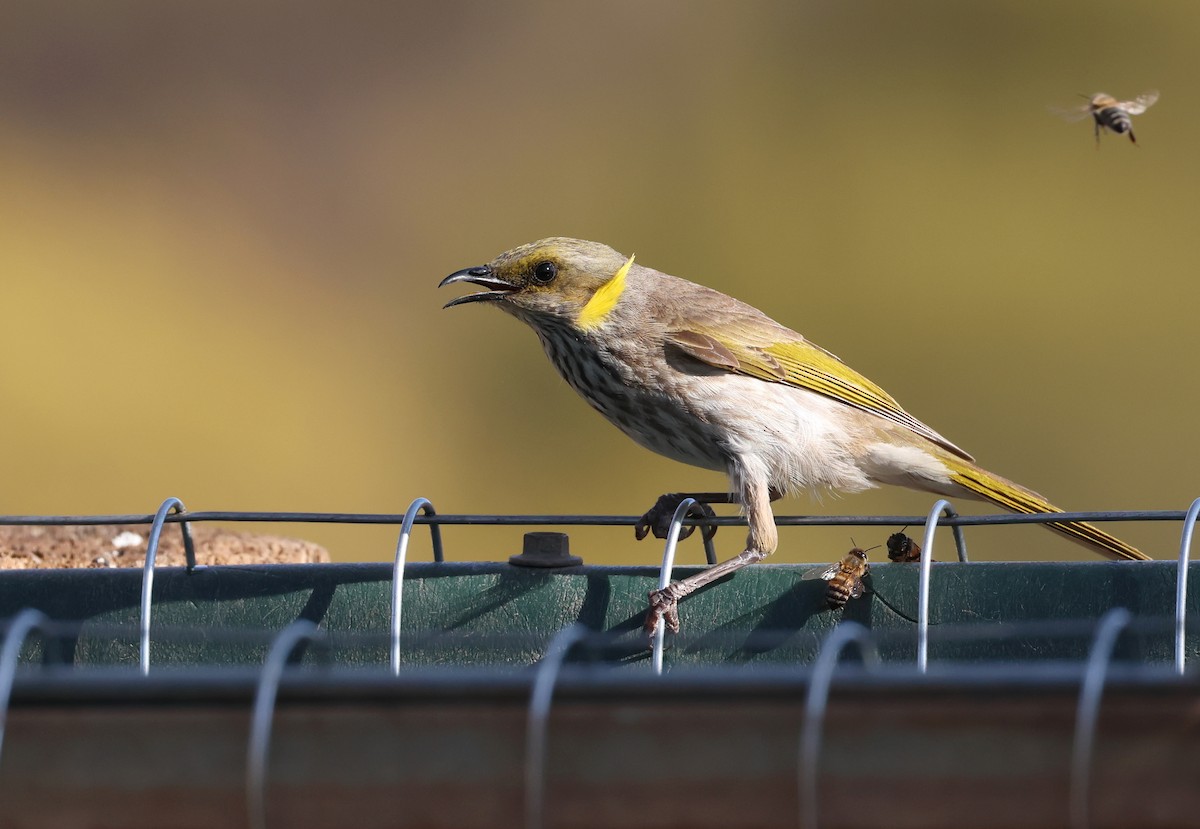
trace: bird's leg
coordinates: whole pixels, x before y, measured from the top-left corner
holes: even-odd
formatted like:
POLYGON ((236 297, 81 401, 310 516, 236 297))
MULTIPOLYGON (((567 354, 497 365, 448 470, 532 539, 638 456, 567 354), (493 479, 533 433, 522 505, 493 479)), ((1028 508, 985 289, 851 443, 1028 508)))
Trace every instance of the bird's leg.
POLYGON ((675 634, 680 629, 677 602, 695 591, 748 565, 756 563, 770 554, 762 551, 747 550, 736 556, 680 581, 673 581, 663 589, 649 592, 650 606, 645 627, 647 633, 653 635, 660 618, 665 620, 666 626, 675 634))
MULTIPOLYGON (((674 515, 683 500, 690 498, 699 502, 688 511, 688 517, 701 518, 715 518, 716 516, 709 505, 741 503, 741 498, 726 492, 715 493, 705 492, 703 493, 668 493, 660 496, 653 507, 644 514, 635 525, 635 535, 638 540, 642 540, 652 533, 656 538, 663 539, 667 538, 674 515)), ((706 541, 716 535, 718 526, 712 525, 704 528, 702 536, 706 541)), ((696 526, 686 526, 681 529, 679 540, 688 538, 695 530, 696 526)), ((769 500, 774 501, 781 497, 781 493, 771 488, 769 500)))
POLYGON ((778 545, 778 536, 770 504, 779 494, 758 482, 745 481, 740 499, 746 510, 749 526, 747 549, 736 556, 680 581, 673 582, 661 589, 649 593, 650 606, 645 625, 646 631, 653 636, 660 618, 674 634, 679 631, 678 601, 697 590, 742 568, 760 561, 775 551, 778 545))

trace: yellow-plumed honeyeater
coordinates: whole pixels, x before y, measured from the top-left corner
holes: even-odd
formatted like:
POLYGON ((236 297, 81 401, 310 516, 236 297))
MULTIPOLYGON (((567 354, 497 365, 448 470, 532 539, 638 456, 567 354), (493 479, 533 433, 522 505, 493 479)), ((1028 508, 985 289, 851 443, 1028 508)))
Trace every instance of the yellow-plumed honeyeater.
MULTIPOLYGON (((809 489, 853 492, 889 483, 949 497, 981 499, 1019 513, 1062 512, 1039 494, 976 466, 971 456, 904 410, 889 394, 830 353, 752 307, 712 289, 645 267, 604 244, 560 237, 527 244, 499 255, 491 263, 450 274, 440 285, 468 282, 487 290, 453 299, 446 307, 481 301, 500 308, 531 326, 557 370, 584 399, 638 444, 677 461, 728 473, 732 499, 741 504, 750 526, 746 550, 735 558, 651 594, 650 627, 662 616, 677 629, 676 601, 697 588, 775 551, 779 539, 770 503, 774 496, 809 489)), ((1122 559, 1148 559, 1142 552, 1088 523, 1066 521, 1047 525, 1107 556, 1122 559)))

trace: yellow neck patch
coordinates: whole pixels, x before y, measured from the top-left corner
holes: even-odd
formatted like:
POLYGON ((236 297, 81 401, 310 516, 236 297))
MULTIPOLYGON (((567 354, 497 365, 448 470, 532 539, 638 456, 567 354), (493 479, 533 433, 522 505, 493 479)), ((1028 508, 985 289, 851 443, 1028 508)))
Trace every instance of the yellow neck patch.
POLYGON ((577 325, 584 330, 590 330, 596 328, 604 322, 618 302, 626 287, 626 277, 635 257, 631 256, 627 262, 621 266, 614 276, 599 288, 581 311, 577 320, 577 325))

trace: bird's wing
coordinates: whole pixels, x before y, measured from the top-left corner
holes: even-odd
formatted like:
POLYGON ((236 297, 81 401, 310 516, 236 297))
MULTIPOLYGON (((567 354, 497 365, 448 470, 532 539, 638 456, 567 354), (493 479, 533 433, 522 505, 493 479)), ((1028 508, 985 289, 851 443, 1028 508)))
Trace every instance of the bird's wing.
POLYGON ((722 319, 719 332, 688 329, 670 331, 666 336, 667 343, 689 356, 710 366, 728 371, 813 391, 884 418, 907 428, 967 460, 972 460, 971 456, 909 414, 884 390, 853 370, 834 355, 807 341, 802 336, 764 318, 758 320, 722 319), (787 334, 781 338, 765 337, 764 323, 769 323, 775 335, 787 334))

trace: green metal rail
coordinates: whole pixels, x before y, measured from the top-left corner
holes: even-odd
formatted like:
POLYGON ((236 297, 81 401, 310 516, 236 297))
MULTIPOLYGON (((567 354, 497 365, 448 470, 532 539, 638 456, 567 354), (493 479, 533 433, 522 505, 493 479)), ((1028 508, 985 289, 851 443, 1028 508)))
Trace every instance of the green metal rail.
MULTIPOLYGON (((403 593, 401 664, 407 666, 530 665, 538 660, 550 635, 573 622, 617 636, 600 658, 634 666, 644 660, 647 639, 642 632, 647 593, 656 585, 657 568, 589 566, 541 570, 496 563, 414 563, 407 565, 403 593)), ((1111 607, 1126 607, 1141 624, 1134 634, 1121 637, 1117 658, 1164 664, 1172 661, 1175 563, 933 563, 930 586, 930 661, 1081 660, 1086 656, 1093 622, 1111 607)), ((151 658, 153 665, 260 664, 272 635, 297 618, 317 622, 328 635, 335 663, 360 666, 387 664, 393 571, 383 563, 244 567, 162 568, 157 574, 152 595, 151 658)), ((886 663, 914 660, 918 575, 915 564, 873 564, 866 594, 837 612, 825 608, 825 582, 800 578, 811 566, 757 565, 682 602, 682 632, 668 638, 667 666, 810 663, 823 637, 841 620, 852 620, 880 634, 880 655, 886 663)), ((11 571, 0 575, 0 620, 32 607, 67 627, 46 655, 37 639, 29 643, 25 660, 45 658, 77 665, 137 665, 141 572, 128 570, 11 571)), ((1197 565, 1189 569, 1188 615, 1200 616, 1197 565)), ((1189 661, 1200 651, 1200 637, 1193 627, 1185 642, 1189 661)), ((697 568, 679 567, 677 578, 697 568)))

